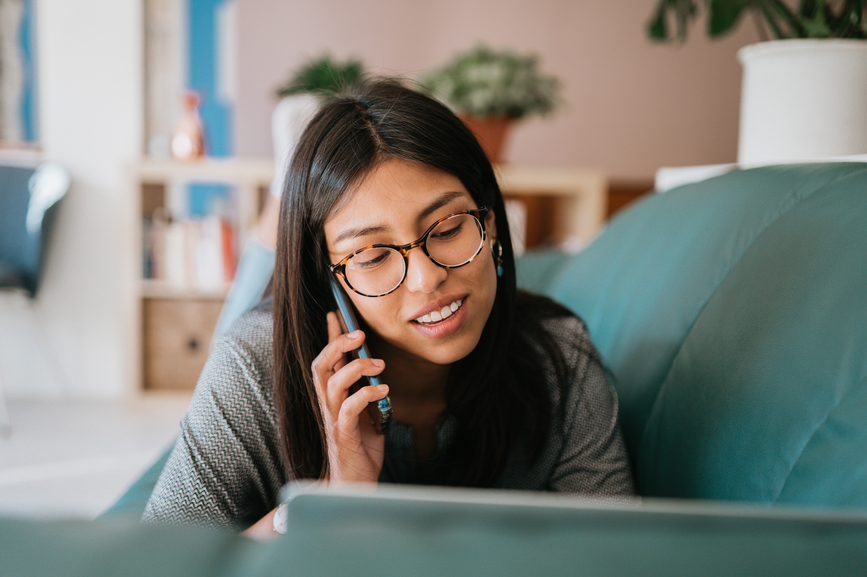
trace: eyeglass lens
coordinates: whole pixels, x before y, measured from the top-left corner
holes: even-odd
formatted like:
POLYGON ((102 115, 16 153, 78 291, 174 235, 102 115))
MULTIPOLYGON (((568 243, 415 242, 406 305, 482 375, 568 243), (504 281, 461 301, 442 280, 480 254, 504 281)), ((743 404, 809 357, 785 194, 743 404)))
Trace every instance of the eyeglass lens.
MULTIPOLYGON (((375 296, 388 293, 399 285, 404 277, 406 262, 402 254, 396 249, 379 247, 365 250, 355 255, 346 263, 345 272, 347 282, 358 292, 364 295, 375 296)), ((478 219, 469 214, 452 216, 440 223, 429 232, 425 242, 428 253, 433 261, 444 266, 454 267, 468 263, 478 251, 482 241, 482 228, 478 219)))

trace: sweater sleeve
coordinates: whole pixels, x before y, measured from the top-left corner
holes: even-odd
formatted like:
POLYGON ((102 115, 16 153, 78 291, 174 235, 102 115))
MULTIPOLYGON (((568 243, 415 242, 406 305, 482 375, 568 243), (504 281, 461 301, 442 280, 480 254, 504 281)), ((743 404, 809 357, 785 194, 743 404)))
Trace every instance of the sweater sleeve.
POLYGON ((570 382, 565 390, 563 432, 563 440, 558 457, 549 478, 549 490, 561 492, 573 492, 606 496, 635 496, 636 488, 618 420, 618 401, 616 392, 610 384, 584 325, 579 319, 571 319, 570 323, 577 323, 579 327, 573 329, 569 344, 570 382))
POLYGON ((244 527, 257 521, 275 506, 280 488, 285 481, 280 461, 272 388, 271 317, 270 312, 255 310, 236 323, 228 334, 217 339, 198 382, 189 410, 180 423, 180 434, 143 514, 142 522, 162 522, 231 527, 244 527))

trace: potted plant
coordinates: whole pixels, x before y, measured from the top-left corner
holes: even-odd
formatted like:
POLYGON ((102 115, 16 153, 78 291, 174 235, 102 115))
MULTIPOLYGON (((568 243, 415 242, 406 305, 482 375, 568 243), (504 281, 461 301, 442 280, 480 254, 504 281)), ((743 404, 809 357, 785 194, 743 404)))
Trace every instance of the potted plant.
POLYGON ((360 60, 350 59, 342 63, 329 55, 325 55, 305 62, 294 71, 290 77, 275 93, 280 99, 272 115, 272 137, 276 169, 275 178, 272 184, 272 193, 278 198, 283 188, 283 182, 291 157, 304 129, 315 113, 321 103, 330 99, 343 90, 362 83, 365 75, 364 66, 360 60))
POLYGON ((420 79, 421 88, 437 98, 457 113, 477 136, 492 162, 498 162, 507 130, 514 120, 534 115, 545 115, 553 111, 561 104, 560 95, 561 83, 556 77, 541 72, 537 56, 508 49, 497 50, 479 43, 475 48, 459 53, 444 65, 427 71, 420 79))
MULTIPOLYGON (((781 0, 705 0, 708 18, 708 34, 712 39, 732 31, 747 12, 753 15, 761 37, 769 40, 768 29, 778 39, 809 38, 867 38, 867 23, 865 11, 865 0, 800 0, 797 10, 781 0)), ((696 0, 660 0, 655 15, 648 25, 648 33, 651 39, 665 41, 676 37, 683 42, 686 38, 689 24, 697 17, 698 7, 696 0), (668 23, 673 17, 677 26, 676 34, 670 34, 668 23)))
POLYGON ((277 90, 277 95, 282 98, 298 94, 315 94, 321 97, 328 98, 345 88, 360 83, 364 76, 364 66, 360 60, 350 59, 344 62, 337 61, 331 55, 325 55, 306 62, 293 72, 289 80, 277 90))
MULTIPOLYGON (((741 49, 738 56, 744 68, 742 91, 738 162, 747 165, 863 153, 867 152, 867 6, 867 0, 801 0, 797 3, 780 0, 704 0, 708 37, 716 38, 733 30, 747 14, 751 14, 764 41, 741 49)), ((699 17, 699 3, 695 0, 660 0, 647 28, 650 39, 658 41, 678 40, 685 41, 690 24, 699 17)))

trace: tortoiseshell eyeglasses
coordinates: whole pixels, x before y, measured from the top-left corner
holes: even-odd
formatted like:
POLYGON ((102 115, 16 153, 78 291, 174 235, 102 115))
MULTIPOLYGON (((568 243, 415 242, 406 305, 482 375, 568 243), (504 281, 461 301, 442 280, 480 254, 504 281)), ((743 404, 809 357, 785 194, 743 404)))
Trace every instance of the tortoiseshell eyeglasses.
POLYGON ((370 297, 382 297, 394 291, 406 280, 409 250, 420 247, 432 262, 443 268, 457 268, 470 263, 481 251, 486 239, 485 218, 489 209, 482 207, 448 215, 431 225, 418 240, 404 245, 375 244, 357 250, 329 267, 332 272, 343 277, 348 287, 360 295, 370 297))

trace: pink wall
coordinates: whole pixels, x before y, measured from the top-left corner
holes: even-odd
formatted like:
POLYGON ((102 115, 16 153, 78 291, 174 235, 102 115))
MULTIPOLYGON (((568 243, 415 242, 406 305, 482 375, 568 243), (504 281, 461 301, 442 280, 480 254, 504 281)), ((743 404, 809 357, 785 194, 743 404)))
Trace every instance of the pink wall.
POLYGON ((517 164, 599 166, 615 179, 650 178, 658 167, 735 161, 736 155, 741 68, 736 58, 737 49, 758 39, 750 21, 733 36, 713 43, 706 40, 697 26, 686 45, 679 47, 654 45, 645 39, 644 27, 656 0, 373 0, 368 2, 263 0, 241 0, 239 7, 239 97, 236 121, 237 149, 241 156, 270 156, 270 114, 277 99, 272 94, 292 69, 306 59, 329 51, 338 58, 359 57, 374 71, 414 78, 425 68, 440 64, 456 52, 483 40, 494 47, 512 47, 540 54, 543 69, 562 78, 567 107, 550 118, 526 120, 517 126, 506 149, 506 159, 517 164))

